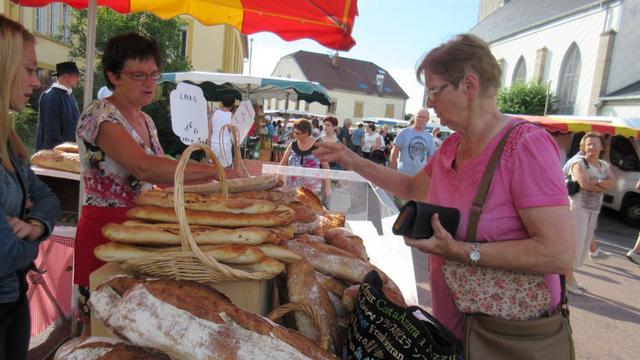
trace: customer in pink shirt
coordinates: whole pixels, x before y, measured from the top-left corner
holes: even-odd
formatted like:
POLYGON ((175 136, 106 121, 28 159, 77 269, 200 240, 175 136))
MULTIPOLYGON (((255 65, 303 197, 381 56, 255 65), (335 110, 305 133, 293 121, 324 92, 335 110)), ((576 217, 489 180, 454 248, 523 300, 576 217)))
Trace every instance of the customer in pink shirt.
POLYGON ((500 82, 501 70, 485 42, 472 35, 460 35, 428 53, 418 68, 417 75, 425 80, 429 107, 433 108, 440 119, 441 124, 455 130, 455 134, 446 139, 424 169, 415 175, 403 174, 364 160, 338 144, 319 144, 316 153, 322 161, 338 161, 347 169, 356 171, 364 177, 402 199, 415 200, 460 209, 461 219, 454 239, 441 225, 437 215, 423 221, 431 221, 435 232, 433 237, 423 240, 405 238, 405 243, 431 255, 429 273, 434 315, 461 339, 464 318, 456 307, 442 273, 442 264, 446 258, 479 266, 545 275, 545 280, 551 296, 550 311, 555 310, 559 302, 560 287, 558 274, 564 274, 570 269, 573 257, 574 233, 558 148, 549 133, 534 125, 526 124, 519 126, 511 133, 494 174, 478 227, 476 239, 479 243, 479 260, 471 261, 472 243, 464 242, 471 206, 490 156, 507 130, 522 120, 501 113, 495 103, 500 82))

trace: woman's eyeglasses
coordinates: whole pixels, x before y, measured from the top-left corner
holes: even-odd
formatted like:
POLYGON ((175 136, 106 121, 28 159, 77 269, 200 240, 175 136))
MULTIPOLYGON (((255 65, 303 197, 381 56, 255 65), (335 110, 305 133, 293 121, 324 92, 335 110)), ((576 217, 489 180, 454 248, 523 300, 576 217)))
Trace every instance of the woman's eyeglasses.
POLYGON ((120 71, 120 73, 128 77, 133 80, 138 81, 144 81, 150 78, 154 80, 158 80, 162 77, 162 73, 157 71, 156 72, 148 73, 137 71, 133 72, 125 71, 120 71))
POLYGON ((429 100, 434 101, 437 96, 451 84, 456 88, 459 82, 461 80, 457 78, 452 81, 453 82, 448 82, 440 86, 432 88, 431 89, 427 88, 425 91, 427 96, 429 100))

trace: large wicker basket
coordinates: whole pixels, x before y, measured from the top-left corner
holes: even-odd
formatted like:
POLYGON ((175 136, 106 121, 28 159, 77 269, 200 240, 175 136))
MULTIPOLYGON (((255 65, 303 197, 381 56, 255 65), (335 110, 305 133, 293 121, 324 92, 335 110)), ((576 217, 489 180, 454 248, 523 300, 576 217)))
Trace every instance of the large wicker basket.
POLYGON ((203 253, 195 241, 191 232, 185 210, 184 189, 184 172, 191 154, 196 150, 203 150, 208 158, 212 160, 216 169, 221 186, 221 193, 224 198, 228 197, 228 192, 224 170, 216 157, 209 147, 203 144, 191 144, 183 153, 175 171, 174 206, 179 223, 182 251, 169 253, 164 253, 139 259, 127 261, 121 264, 124 268, 155 276, 170 278, 180 280, 190 280, 204 283, 211 282, 219 282, 239 280, 262 280, 274 277, 272 273, 262 272, 248 272, 235 269, 220 263, 213 258, 203 253))
POLYGON ((329 343, 331 339, 328 334, 328 330, 318 314, 313 307, 305 303, 299 302, 291 302, 280 306, 270 312, 267 316, 270 320, 276 320, 290 312, 300 311, 309 316, 319 330, 319 336, 318 343, 321 348, 325 350, 329 350, 329 343))

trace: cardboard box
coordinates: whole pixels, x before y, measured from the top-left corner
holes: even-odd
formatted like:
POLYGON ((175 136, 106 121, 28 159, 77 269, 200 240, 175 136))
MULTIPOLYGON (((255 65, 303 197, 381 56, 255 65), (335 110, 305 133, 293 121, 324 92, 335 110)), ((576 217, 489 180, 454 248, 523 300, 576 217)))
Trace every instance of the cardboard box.
MULTIPOLYGON (((242 280, 208 284, 223 293, 237 306, 251 312, 261 315, 265 315, 272 309, 273 297, 273 280, 267 280, 255 281, 253 280, 242 280)), ((92 291, 101 283, 116 275, 133 275, 133 272, 123 269, 117 263, 107 263, 95 271, 90 276, 90 289, 92 291)), ((114 335, 108 330, 104 326, 100 321, 94 318, 92 313, 91 320, 91 335, 113 337, 114 335)))

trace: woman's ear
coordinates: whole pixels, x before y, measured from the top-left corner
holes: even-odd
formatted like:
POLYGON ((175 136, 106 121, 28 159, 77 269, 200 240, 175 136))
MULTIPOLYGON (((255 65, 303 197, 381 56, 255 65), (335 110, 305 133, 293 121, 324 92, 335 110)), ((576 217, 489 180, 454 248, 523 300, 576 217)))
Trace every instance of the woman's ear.
POLYGON ((465 92, 470 99, 476 97, 480 91, 480 80, 477 74, 472 72, 468 72, 462 79, 459 84, 459 86, 462 86, 465 92))
POLYGON ((109 80, 114 86, 114 88, 117 87, 121 77, 119 74, 109 71, 107 71, 107 76, 109 80))

